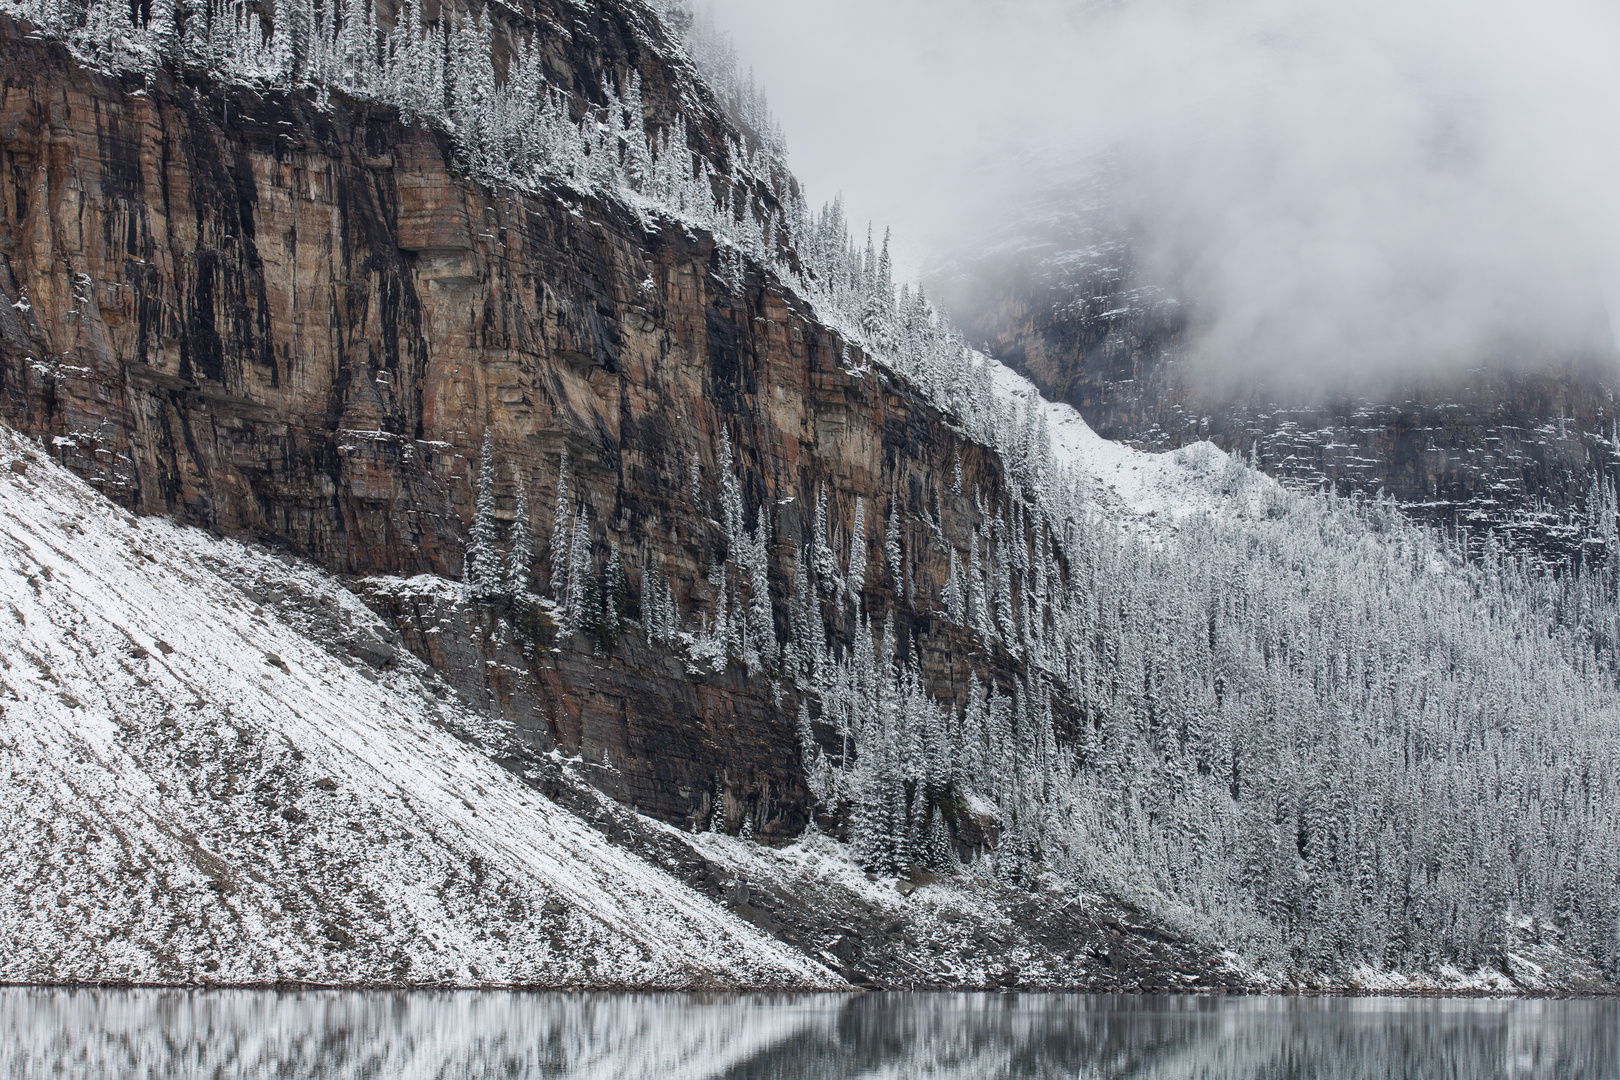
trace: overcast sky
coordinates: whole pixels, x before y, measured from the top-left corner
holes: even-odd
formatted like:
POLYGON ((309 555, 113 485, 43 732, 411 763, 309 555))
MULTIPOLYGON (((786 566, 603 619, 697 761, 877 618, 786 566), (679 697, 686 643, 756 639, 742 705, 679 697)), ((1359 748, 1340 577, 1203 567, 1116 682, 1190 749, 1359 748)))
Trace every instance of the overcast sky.
POLYGON ((1150 272, 1183 284, 1210 313, 1200 347, 1223 361, 1368 367, 1474 357, 1505 337, 1567 352, 1608 326, 1601 295, 1620 296, 1620 4, 1603 0, 717 0, 714 13, 766 89, 787 134, 792 164, 817 202, 843 191, 853 220, 894 224, 903 266, 915 271, 929 255, 976 237, 997 214, 1026 204, 1107 154, 1124 180, 1114 197, 1141 227, 1150 272))

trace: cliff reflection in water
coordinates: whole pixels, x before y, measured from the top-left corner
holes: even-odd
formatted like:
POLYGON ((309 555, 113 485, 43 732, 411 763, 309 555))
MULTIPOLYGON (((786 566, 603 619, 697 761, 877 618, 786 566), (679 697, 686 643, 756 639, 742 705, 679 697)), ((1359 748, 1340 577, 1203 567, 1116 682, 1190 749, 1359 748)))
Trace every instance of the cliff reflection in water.
POLYGON ((831 1080, 835 1078, 1159 1078, 1224 1080, 1311 1077, 1326 1080, 1423 1076, 1609 1080, 1620 1061, 1620 1002, 1609 1000, 1520 1001, 1380 999, 1183 998, 1042 995, 902 994, 821 996, 200 991, 0 989, 0 1075, 339 1078, 531 1076, 631 1080, 831 1080))

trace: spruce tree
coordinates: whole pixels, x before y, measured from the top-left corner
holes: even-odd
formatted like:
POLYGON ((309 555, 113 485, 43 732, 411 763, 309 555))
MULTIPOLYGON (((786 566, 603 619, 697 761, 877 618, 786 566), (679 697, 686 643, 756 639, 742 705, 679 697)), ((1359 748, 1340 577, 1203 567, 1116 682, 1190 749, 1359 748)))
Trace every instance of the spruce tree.
POLYGON ((610 649, 616 645, 629 613, 629 589, 627 576, 624 570, 618 546, 614 543, 610 545, 610 555, 604 574, 604 585, 602 597, 602 619, 598 636, 604 647, 610 649))
POLYGON ((495 516, 493 440, 491 433, 486 429, 482 447, 474 517, 464 562, 464 580, 473 599, 481 603, 492 603, 506 597, 506 576, 499 547, 498 527, 495 516))
POLYGON ((900 515, 897 498, 891 496, 889 512, 885 530, 885 550, 895 595, 898 601, 904 591, 904 582, 900 536, 900 515))
POLYGON ((534 541, 526 485, 520 472, 517 477, 515 513, 516 517, 512 528, 508 559, 507 588, 509 595, 520 598, 529 594, 531 587, 531 577, 534 560, 534 541))
POLYGON ((596 627, 600 614, 600 597, 595 574, 588 509, 582 504, 577 513, 571 532, 571 544, 566 581, 565 622, 568 629, 589 632, 596 627))
POLYGON ((854 520, 850 543, 847 573, 845 577, 846 586, 852 605, 858 612, 861 608, 867 559, 864 512, 862 499, 858 495, 855 504, 854 520))
POLYGON ((568 604, 569 576, 572 554, 570 525, 572 513, 569 492, 567 451, 565 446, 560 455, 554 508, 552 538, 550 552, 550 585, 554 601, 565 608, 568 604))

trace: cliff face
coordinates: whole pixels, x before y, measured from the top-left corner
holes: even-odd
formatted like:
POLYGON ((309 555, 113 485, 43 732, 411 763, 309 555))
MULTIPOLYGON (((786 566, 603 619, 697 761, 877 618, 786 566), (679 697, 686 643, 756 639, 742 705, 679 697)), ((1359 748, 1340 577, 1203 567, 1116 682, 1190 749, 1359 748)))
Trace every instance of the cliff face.
POLYGON ((1516 545, 1558 561, 1579 552, 1583 535, 1574 518, 1595 474, 1620 462, 1614 430, 1620 373, 1613 356, 1575 357, 1523 369, 1495 366, 1412 378, 1375 394, 1332 391, 1286 395, 1261 387, 1217 387, 1188 370, 1185 360, 1190 313, 1170 295, 1137 282, 1129 243, 1054 206, 1045 208, 1055 223, 1012 225, 985 254, 974 253, 942 267, 931 284, 969 337, 1036 383, 1047 396, 1073 405, 1100 435, 1154 450, 1167 450, 1202 439, 1250 455, 1269 473, 1314 488, 1330 482, 1342 493, 1386 491, 1428 521, 1496 532, 1516 545))
MULTIPOLYGON (((132 509, 280 544, 344 575, 460 575, 484 431, 494 436, 499 515, 512 519, 516 477, 526 481, 539 547, 537 582, 544 589, 557 474, 566 449, 572 490, 589 510, 598 566, 616 546, 629 573, 632 611, 647 567, 664 567, 689 624, 714 616, 708 569, 725 554, 716 460, 725 431, 736 448, 748 516, 768 512, 771 588, 784 634, 790 570, 822 485, 847 538, 859 495, 869 516, 898 504, 907 542, 926 533, 915 514, 938 500, 965 531, 973 499, 935 488, 959 455, 968 484, 998 498, 1002 482, 993 459, 954 437, 939 416, 879 374, 845 371, 845 344, 773 281, 736 273, 708 236, 679 226, 648 228, 624 208, 572 195, 489 191, 456 176, 445 141, 384 111, 157 77, 151 85, 96 75, 0 16, 0 415, 106 494, 132 509)), ((536 624, 521 641, 499 619, 462 627, 450 642, 427 588, 376 596, 413 646, 518 724, 536 744, 605 763, 603 785, 624 801, 682 827, 710 819, 713 792, 724 789, 731 828, 748 818, 763 835, 798 833, 807 815, 792 698, 741 667, 700 675, 631 632, 610 648, 536 624)), ((536 20, 549 52, 581 88, 638 65, 650 119, 705 96, 681 69, 638 44, 634 7, 603 4, 593 22, 536 20)), ((933 693, 945 700, 961 689, 972 645, 927 617, 902 615, 900 632, 923 657, 933 693)), ((914 544, 918 588, 935 588, 947 576, 943 546, 914 544)), ((877 565, 880 529, 868 529, 877 565)))

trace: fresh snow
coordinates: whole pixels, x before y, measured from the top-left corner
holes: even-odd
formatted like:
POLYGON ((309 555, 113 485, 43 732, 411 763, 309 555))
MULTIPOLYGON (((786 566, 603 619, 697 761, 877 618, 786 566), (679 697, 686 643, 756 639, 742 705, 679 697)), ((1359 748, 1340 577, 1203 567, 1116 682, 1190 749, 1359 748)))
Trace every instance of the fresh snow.
POLYGON ((273 981, 575 985, 833 987, 842 981, 604 838, 491 760, 478 739, 500 735, 407 654, 380 673, 317 641, 266 604, 273 593, 357 634, 387 637, 378 619, 336 582, 303 564, 157 519, 135 520, 7 429, 0 429, 0 828, 8 838, 0 853, 0 980, 273 981))
MULTIPOLYGON (((1226 468, 1230 458, 1214 444, 1204 440, 1173 451, 1152 453, 1100 437, 1070 404, 1046 400, 1029 380, 991 357, 975 353, 976 361, 987 365, 996 394, 1021 406, 1033 398, 1046 420, 1054 463, 1083 477, 1086 493, 1097 509, 1119 520, 1159 519, 1170 525, 1191 514, 1218 511, 1230 501, 1212 481, 1226 468)), ((1271 487, 1276 483, 1258 474, 1251 480, 1271 487)))

